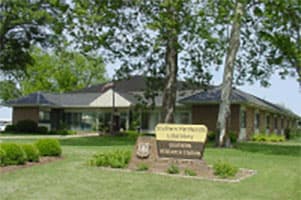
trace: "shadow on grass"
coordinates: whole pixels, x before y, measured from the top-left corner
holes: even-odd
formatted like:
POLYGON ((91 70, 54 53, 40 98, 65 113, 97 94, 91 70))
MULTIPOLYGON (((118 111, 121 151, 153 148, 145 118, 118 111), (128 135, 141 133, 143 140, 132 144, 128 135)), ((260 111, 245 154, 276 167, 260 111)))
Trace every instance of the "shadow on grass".
POLYGON ((87 137, 77 138, 61 139, 60 141, 61 145, 81 146, 117 146, 134 145, 136 141, 136 137, 130 136, 97 136, 93 137, 87 137))
POLYGON ((297 156, 297 157, 301 156, 301 146, 299 145, 292 145, 278 144, 274 144, 258 143, 244 142, 246 143, 241 143, 237 144, 235 148, 242 151, 252 152, 259 153, 274 155, 278 155, 297 156))

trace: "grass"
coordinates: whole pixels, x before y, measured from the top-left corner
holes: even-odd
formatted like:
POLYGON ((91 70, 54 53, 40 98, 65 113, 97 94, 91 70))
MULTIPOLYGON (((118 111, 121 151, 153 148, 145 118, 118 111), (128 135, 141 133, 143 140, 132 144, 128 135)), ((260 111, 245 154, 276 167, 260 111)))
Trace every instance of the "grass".
MULTIPOLYGON (((0 175, 0 188, 1 200, 7 199, 11 200, 18 199, 118 199, 162 199, 166 200, 171 199, 220 199, 224 200, 231 199, 299 199, 301 195, 301 171, 300 167, 301 161, 300 142, 296 145, 286 145, 286 143, 279 145, 264 145, 263 147, 255 143, 245 143, 241 144, 235 149, 219 149, 210 147, 205 149, 204 159, 207 163, 212 164, 218 160, 226 160, 235 166, 258 170, 256 175, 239 183, 222 183, 204 180, 197 180, 163 176, 146 173, 132 172, 130 173, 105 170, 95 167, 90 167, 86 163, 95 153, 115 150, 119 149, 124 150, 132 150, 135 140, 131 137, 119 137, 115 138, 107 137, 89 137, 85 138, 79 138, 65 139, 60 141, 62 145, 64 160, 55 162, 45 165, 37 166, 3 174, 0 175)), ((12 142, 12 140, 3 140, 2 142, 12 142)), ((32 140, 24 140, 26 142, 32 142, 32 140)), ((18 140, 15 142, 22 142, 23 140, 18 140)))

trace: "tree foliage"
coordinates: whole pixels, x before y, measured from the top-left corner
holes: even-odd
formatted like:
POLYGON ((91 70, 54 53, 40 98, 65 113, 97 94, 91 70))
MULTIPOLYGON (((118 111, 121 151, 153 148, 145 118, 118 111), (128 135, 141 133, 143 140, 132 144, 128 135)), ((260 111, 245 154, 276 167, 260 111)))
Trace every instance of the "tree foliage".
MULTIPOLYGON (((243 0, 238 0, 246 5, 244 8, 245 12, 242 23, 240 41, 241 39, 241 47, 238 53, 235 64, 235 76, 234 83, 238 85, 246 84, 246 82, 253 83, 258 80, 264 86, 268 86, 270 76, 277 73, 283 78, 289 75, 296 75, 300 77, 300 65, 301 61, 300 52, 300 44, 301 46, 300 34, 301 30, 299 21, 301 20, 300 6, 297 0, 282 1, 280 0, 273 1, 269 0, 260 1, 254 0, 247 1, 243 0)), ((230 37, 229 33, 233 20, 235 1, 216 0, 218 1, 212 1, 208 9, 212 14, 215 24, 215 30, 219 30, 224 37, 219 38, 224 41, 224 44, 228 47, 228 42, 230 37)))
POLYGON ((30 47, 34 44, 38 44, 44 47, 48 47, 59 43, 58 39, 63 29, 64 21, 62 17, 68 6, 59 0, 37 0, 33 1, 29 0, 1 0, 0 3, 0 70, 6 73, 13 71, 24 70, 28 64, 33 64, 33 59, 30 53, 30 47))
POLYGON ((296 22, 301 20, 300 8, 297 1, 291 0, 287 2, 279 1, 256 1, 236 0, 234 8, 231 4, 232 1, 228 1, 230 12, 226 12, 225 8, 221 4, 227 1, 215 1, 212 5, 212 7, 216 14, 216 26, 221 26, 224 33, 230 26, 235 27, 235 24, 240 24, 240 27, 236 29, 237 37, 236 45, 233 45, 232 40, 235 39, 235 35, 232 35, 234 28, 231 29, 231 35, 229 36, 228 51, 226 55, 226 60, 224 72, 224 79, 222 85, 222 97, 219 111, 219 115, 217 124, 217 128, 220 132, 219 139, 219 146, 223 145, 225 135, 226 123, 230 115, 230 111, 232 82, 239 84, 248 81, 252 83, 258 79, 264 87, 269 84, 269 77, 277 72, 283 77, 289 74, 298 74, 300 79, 300 51, 299 47, 301 43, 300 38, 300 25, 296 22), (245 13, 238 19, 231 14, 236 16, 237 12, 237 5, 242 5, 241 13, 245 13), (231 55, 231 49, 237 48, 240 44, 240 49, 236 55, 231 55), (229 65, 227 61, 229 57, 236 62, 229 65), (236 80, 231 76, 236 70, 236 80))
POLYGON ((54 53, 48 53, 36 48, 31 54, 35 61, 33 65, 26 66, 26 74, 16 79, 9 79, 0 82, 0 86, 1 90, 0 97, 4 100, 15 98, 21 95, 26 95, 37 91, 56 92, 67 92, 82 88, 105 81, 105 67, 102 58, 89 56, 74 52, 62 51, 54 53))
MULTIPOLYGON (((205 11, 206 1, 163 0, 157 1, 148 0, 142 1, 104 1, 97 7, 99 2, 96 0, 85 1, 77 0, 75 5, 73 14, 77 14, 73 18, 77 27, 72 33, 78 40, 83 50, 100 50, 109 58, 118 60, 121 66, 117 73, 118 77, 127 77, 133 74, 142 74, 146 76, 148 88, 145 92, 145 97, 152 98, 160 93, 163 93, 163 107, 174 110, 177 79, 177 75, 181 75, 192 83, 201 83, 206 86, 212 77, 207 68, 214 66, 217 67, 222 61, 221 51, 214 51, 218 48, 224 48, 219 43, 218 36, 211 34, 212 21, 208 20, 205 11), (164 84, 160 84, 159 78, 165 80, 164 84)), ((166 121, 172 121, 172 114, 166 120, 162 117, 166 121)), ((161 112, 167 114, 168 110, 161 112)))

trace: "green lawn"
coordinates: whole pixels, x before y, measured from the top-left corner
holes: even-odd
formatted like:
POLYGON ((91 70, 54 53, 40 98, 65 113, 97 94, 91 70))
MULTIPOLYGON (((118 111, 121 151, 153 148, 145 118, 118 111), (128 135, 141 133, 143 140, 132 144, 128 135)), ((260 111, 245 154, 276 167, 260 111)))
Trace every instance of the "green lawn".
MULTIPOLYGON (((63 151, 64 160, 55 162, 45 165, 37 166, 3 174, 0 175, 0 200, 9 199, 9 200, 18 199, 113 199, 164 199, 198 199, 232 199, 286 199, 301 199, 301 144, 297 142, 293 143, 287 142, 281 145, 248 143, 241 144, 235 149, 224 149, 206 148, 204 158, 210 165, 219 159, 226 160, 239 167, 248 168, 258 170, 256 175, 239 183, 223 183, 204 180, 199 180, 187 179, 134 172, 116 172, 105 170, 95 167, 90 167, 85 164, 95 152, 108 151, 114 149, 121 149, 132 150, 135 140, 134 138, 122 137, 115 138, 107 137, 89 137, 85 138, 77 138, 61 140, 63 151)), ((17 142, 32 142, 32 140, 17 140, 17 142)), ((4 140, 3 142, 11 141, 13 140, 4 140)))

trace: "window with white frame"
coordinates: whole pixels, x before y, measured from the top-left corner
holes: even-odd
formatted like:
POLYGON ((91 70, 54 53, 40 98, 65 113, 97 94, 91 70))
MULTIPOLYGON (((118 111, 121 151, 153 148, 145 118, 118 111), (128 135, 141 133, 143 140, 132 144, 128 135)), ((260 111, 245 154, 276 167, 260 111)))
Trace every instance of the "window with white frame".
POLYGON ((256 129, 259 129, 260 125, 260 114, 258 113, 255 114, 255 118, 254 121, 255 119, 254 124, 256 129))
POLYGON ((244 110, 241 111, 240 120, 240 127, 242 128, 246 128, 246 122, 247 118, 246 111, 244 110))
POLYGON ((42 122, 50 122, 50 112, 48 111, 39 111, 39 121, 42 122))
POLYGON ((266 128, 269 129, 270 127, 270 116, 268 114, 266 117, 266 128))
POLYGON ((184 112, 176 112, 175 115, 175 123, 182 124, 189 124, 190 122, 190 113, 188 112, 182 111, 184 112))

